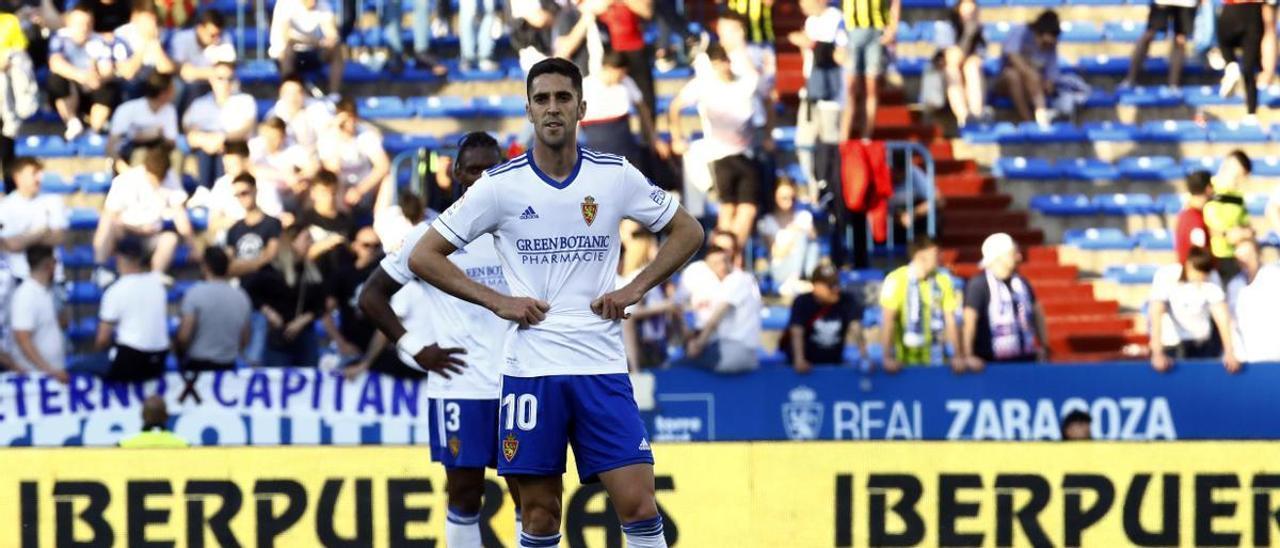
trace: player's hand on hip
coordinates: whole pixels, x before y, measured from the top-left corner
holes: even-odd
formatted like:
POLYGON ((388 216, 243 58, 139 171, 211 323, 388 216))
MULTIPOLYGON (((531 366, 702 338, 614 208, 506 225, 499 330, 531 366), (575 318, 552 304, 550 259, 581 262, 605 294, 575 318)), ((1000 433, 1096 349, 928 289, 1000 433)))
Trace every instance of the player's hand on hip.
POLYGON ((626 287, 610 292, 598 298, 591 303, 591 308, 592 312, 607 320, 621 320, 626 319, 631 315, 625 312, 626 308, 639 301, 639 297, 632 294, 626 287))
POLYGON ((512 297, 508 296, 501 299, 493 311, 500 317, 517 323, 520 328, 526 328, 539 323, 544 320, 550 307, 548 303, 527 297, 512 297))
POLYGON ((432 344, 422 348, 413 358, 418 365, 424 370, 436 373, 447 379, 451 378, 452 374, 461 374, 465 365, 459 356, 467 352, 461 348, 441 347, 437 344, 432 344))

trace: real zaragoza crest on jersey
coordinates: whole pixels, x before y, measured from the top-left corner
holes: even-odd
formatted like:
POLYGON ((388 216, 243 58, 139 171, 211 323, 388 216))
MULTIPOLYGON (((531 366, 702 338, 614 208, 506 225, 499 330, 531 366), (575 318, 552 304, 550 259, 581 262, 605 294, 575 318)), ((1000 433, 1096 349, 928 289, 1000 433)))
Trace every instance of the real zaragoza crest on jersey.
POLYGON ((581 205, 581 211, 584 220, 588 226, 592 225, 596 218, 598 209, 598 205, 595 201, 594 197, 587 195, 581 205))
POLYGON ((514 458, 518 450, 519 442, 516 438, 514 433, 509 433, 502 443, 502 452, 505 459, 509 462, 514 458))

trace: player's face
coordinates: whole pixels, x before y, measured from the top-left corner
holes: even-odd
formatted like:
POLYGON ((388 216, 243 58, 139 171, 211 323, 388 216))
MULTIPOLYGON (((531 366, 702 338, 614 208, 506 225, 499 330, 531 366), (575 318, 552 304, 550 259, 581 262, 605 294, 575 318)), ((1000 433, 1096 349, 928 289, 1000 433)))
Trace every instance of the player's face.
POLYGON ((498 150, 490 147, 474 147, 466 150, 460 154, 453 167, 453 176, 464 188, 468 188, 476 182, 483 174, 487 170, 501 163, 502 159, 498 150))
POLYGON ((579 94, 574 88, 571 79, 561 74, 543 74, 533 80, 526 109, 530 122, 534 125, 537 141, 553 149, 559 149, 565 146, 576 146, 576 128, 586 107, 579 94))

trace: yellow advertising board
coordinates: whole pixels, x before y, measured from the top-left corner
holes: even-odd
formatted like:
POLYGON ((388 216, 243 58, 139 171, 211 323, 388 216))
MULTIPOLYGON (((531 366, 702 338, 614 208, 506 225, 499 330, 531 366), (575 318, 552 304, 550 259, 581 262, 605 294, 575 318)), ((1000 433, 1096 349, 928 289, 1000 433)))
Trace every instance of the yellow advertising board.
MULTIPOLYGON (((655 446, 659 500, 672 545, 694 547, 809 547, 885 545, 1084 546, 1179 545, 1183 546, 1280 544, 1280 442, 1097 443, 800 442, 672 444, 655 446)), ((418 447, 280 447, 167 450, 83 449, 5 449, 0 475, 0 547, 49 547, 77 543, 106 546, 441 546, 445 511, 443 471, 418 447)), ((579 486, 570 473, 565 495, 564 546, 614 547, 624 543, 599 485, 579 486)), ((495 475, 481 525, 489 544, 513 546, 512 507, 495 475)))

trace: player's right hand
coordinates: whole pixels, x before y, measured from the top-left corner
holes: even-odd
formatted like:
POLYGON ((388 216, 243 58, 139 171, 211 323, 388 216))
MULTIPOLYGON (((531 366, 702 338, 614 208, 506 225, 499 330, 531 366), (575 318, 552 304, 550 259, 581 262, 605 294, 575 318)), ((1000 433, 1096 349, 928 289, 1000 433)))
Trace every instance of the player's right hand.
POLYGON ((461 374, 465 364, 458 356, 466 353, 465 348, 441 347, 437 344, 432 344, 424 347, 413 357, 415 361, 423 370, 438 374, 447 379, 451 378, 452 374, 461 374))
POLYGON ((494 310, 495 314, 504 319, 517 323, 521 329, 540 323, 544 319, 550 307, 548 303, 527 297, 509 297, 503 297, 494 310))

